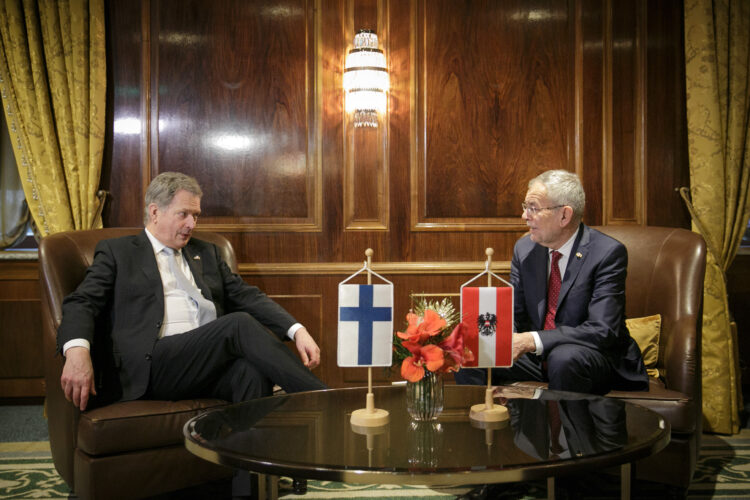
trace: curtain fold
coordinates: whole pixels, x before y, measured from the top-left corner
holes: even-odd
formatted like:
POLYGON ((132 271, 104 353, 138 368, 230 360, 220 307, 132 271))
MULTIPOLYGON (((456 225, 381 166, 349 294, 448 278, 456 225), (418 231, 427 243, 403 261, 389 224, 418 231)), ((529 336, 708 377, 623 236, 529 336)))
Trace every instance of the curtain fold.
POLYGON ((101 227, 100 206, 102 202, 97 195, 100 179, 105 127, 106 87, 106 62, 103 0, 0 0, 0 90, 18 168, 31 214, 42 236, 61 231, 101 227))
POLYGON ((24 238, 26 233, 30 216, 15 162, 7 128, 5 121, 0 114, 0 250, 11 247, 24 238))
POLYGON ((711 432, 734 433, 739 431, 739 411, 742 406, 739 375, 739 358, 737 342, 730 327, 726 280, 726 272, 735 257, 750 216, 748 189, 750 185, 750 129, 747 124, 750 119, 750 80, 748 72, 750 53, 750 3, 745 0, 684 0, 688 139, 691 187, 689 196, 684 195, 693 219, 693 230, 701 233, 707 242, 708 254, 704 293, 703 336, 703 403, 704 429, 711 432))

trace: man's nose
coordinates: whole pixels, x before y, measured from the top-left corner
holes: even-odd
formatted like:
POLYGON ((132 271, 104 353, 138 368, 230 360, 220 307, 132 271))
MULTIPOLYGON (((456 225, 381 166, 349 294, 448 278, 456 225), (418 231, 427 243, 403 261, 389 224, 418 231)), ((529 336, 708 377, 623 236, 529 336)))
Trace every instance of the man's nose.
POLYGON ((525 222, 528 218, 527 211, 524 209, 523 208, 521 217, 525 222))

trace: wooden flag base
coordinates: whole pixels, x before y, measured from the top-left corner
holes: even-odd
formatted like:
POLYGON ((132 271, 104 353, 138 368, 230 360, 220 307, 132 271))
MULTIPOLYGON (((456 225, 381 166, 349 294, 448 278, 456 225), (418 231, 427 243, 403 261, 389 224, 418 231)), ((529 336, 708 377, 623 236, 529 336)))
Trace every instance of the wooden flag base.
POLYGON ((374 394, 368 391, 366 399, 366 408, 356 410, 352 413, 350 421, 352 426, 365 427, 376 427, 383 426, 389 423, 389 411, 382 409, 378 409, 374 407, 374 394))
POLYGON ((509 414, 507 408, 503 406, 494 404, 493 397, 493 389, 487 388, 485 395, 485 403, 473 405, 470 411, 470 419, 474 421, 485 422, 501 422, 509 419, 509 414))

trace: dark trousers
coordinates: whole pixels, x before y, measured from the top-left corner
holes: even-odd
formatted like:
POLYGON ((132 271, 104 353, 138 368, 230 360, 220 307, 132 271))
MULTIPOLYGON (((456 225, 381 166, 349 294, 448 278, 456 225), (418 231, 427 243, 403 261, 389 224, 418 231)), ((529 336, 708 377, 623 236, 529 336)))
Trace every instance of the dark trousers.
POLYGON ((224 316, 191 331, 158 340, 152 353, 152 363, 147 398, 175 400, 202 397, 213 397, 238 402, 270 395, 274 384, 278 384, 288 393, 327 388, 279 339, 268 332, 260 323, 247 313, 235 312, 224 316))
MULTIPOLYGON (((535 354, 524 354, 510 368, 493 368, 491 385, 501 385, 522 381, 533 381, 548 382, 549 389, 594 394, 605 394, 611 390, 614 374, 614 370, 605 356, 598 351, 584 346, 563 343, 549 352, 545 363, 535 354)), ((476 385, 487 385, 487 369, 476 368, 470 369, 463 368, 454 375, 457 384, 476 385)))

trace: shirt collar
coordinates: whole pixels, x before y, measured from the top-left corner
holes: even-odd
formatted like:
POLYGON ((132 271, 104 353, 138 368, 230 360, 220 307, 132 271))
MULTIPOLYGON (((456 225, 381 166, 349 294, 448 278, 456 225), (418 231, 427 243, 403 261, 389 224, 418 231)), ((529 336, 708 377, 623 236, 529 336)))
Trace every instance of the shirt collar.
MULTIPOLYGON (((573 246, 577 236, 580 231, 580 225, 578 228, 568 241, 565 242, 557 251, 562 254, 563 257, 566 257, 570 255, 573 246)), ((549 249, 550 254, 555 250, 549 249)))
MULTIPOLYGON (((150 241, 153 248, 154 254, 157 255, 165 248, 168 247, 161 242, 146 228, 145 229, 146 235, 150 241)), ((175 251, 175 254, 178 254, 178 251, 175 251)))

